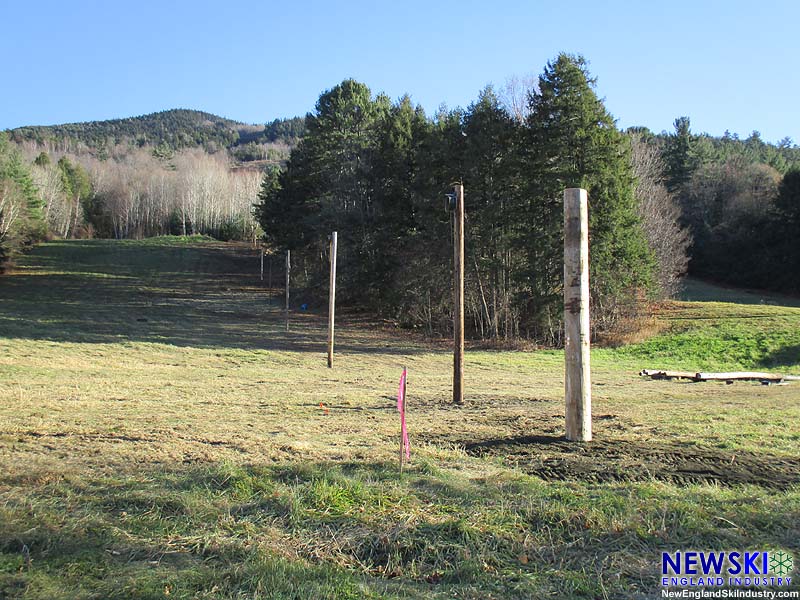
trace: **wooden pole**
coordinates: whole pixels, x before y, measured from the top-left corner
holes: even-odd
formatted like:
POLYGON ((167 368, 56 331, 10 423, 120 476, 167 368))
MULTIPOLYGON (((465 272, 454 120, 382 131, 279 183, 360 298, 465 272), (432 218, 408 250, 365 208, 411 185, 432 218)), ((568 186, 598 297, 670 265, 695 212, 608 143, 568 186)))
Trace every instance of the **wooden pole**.
POLYGON ((263 248, 259 248, 260 254, 260 279, 263 283, 264 277, 264 252, 263 248))
POLYGON ((269 303, 271 304, 272 281, 272 257, 270 254, 270 257, 268 261, 268 286, 269 294, 268 296, 270 301, 269 303))
MULTIPOLYGON (((403 429, 401 424, 400 444, 400 453, 399 457, 400 461, 400 476, 402 477, 405 458, 405 441, 403 429)), ((404 421, 407 398, 407 370, 404 366, 403 372, 405 376, 403 380, 403 393, 402 391, 403 402, 402 406, 403 410, 401 414, 401 423, 404 421)))
POLYGON ((570 188, 564 191, 564 299, 566 436, 569 441, 590 441, 592 437, 591 410, 590 354, 588 216, 588 197, 586 189, 570 188))
POLYGON ((287 250, 286 255, 286 273, 285 296, 285 303, 286 325, 286 331, 289 332, 289 316, 290 294, 290 271, 291 267, 290 254, 290 250, 287 250))
POLYGON ((462 404, 464 399, 463 390, 464 344, 464 220, 465 216, 464 205, 464 189, 462 184, 456 184, 454 190, 456 197, 456 203, 454 225, 454 362, 453 385, 453 400, 455 404, 462 404))
POLYGON ((328 368, 332 368, 333 364, 334 340, 335 297, 336 271, 337 249, 337 232, 333 231, 331 236, 330 247, 330 273, 329 296, 329 312, 328 335, 328 349, 327 364, 328 368))

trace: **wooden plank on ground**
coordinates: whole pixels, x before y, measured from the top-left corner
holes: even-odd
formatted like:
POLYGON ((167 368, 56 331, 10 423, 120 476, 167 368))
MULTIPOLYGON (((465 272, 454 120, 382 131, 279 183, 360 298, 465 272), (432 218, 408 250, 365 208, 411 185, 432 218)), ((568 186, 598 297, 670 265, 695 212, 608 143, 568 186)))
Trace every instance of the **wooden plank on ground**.
POLYGON ((638 373, 642 376, 647 376, 653 379, 685 379, 696 380, 697 372, 661 370, 644 369, 638 373))
POLYGON ((764 372, 704 372, 674 371, 658 369, 643 369, 638 375, 649 377, 653 379, 688 379, 696 382, 707 381, 758 381, 776 383, 787 381, 800 381, 800 376, 787 375, 764 372))
POLYGON ((800 377, 788 376, 778 374, 763 372, 721 372, 717 373, 697 372, 697 379, 700 381, 721 381, 748 380, 778 382, 788 380, 800 380, 800 377))

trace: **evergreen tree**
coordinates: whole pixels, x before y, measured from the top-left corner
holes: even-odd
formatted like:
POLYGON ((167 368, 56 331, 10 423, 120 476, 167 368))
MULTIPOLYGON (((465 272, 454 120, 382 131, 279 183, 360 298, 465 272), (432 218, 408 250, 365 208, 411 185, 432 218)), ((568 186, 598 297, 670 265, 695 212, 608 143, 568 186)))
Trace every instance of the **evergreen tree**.
POLYGON ((57 164, 61 174, 62 186, 66 195, 70 199, 74 216, 72 220, 72 227, 70 231, 66 231, 65 235, 75 235, 78 227, 82 220, 91 221, 92 217, 96 215, 96 207, 92 206, 92 191, 90 178, 86 171, 80 164, 71 162, 65 155, 59 160, 57 164))
POLYGON ((282 170, 277 167, 270 167, 264 173, 257 198, 259 202, 254 207, 254 215, 264 231, 264 238, 271 245, 278 248, 290 247, 292 236, 285 230, 292 223, 282 211, 279 205, 280 199, 282 170))
POLYGON ((0 270, 3 263, 23 248, 31 244, 42 240, 46 233, 46 226, 43 215, 43 203, 33 182, 29 168, 15 148, 10 144, 6 134, 0 131, 0 270))
POLYGON ((464 181, 467 191, 465 202, 469 218, 467 226, 467 266, 468 280, 472 279, 471 294, 467 294, 467 310, 471 312, 483 336, 492 337, 508 337, 515 334, 518 313, 512 301, 513 287, 510 274, 519 266, 514 258, 512 243, 516 228, 513 208, 519 195, 519 166, 516 158, 515 123, 490 86, 480 94, 477 101, 468 107, 464 120, 464 181))
POLYGON ((320 96, 314 113, 307 116, 306 125, 307 133, 298 147, 293 150, 284 172, 277 180, 269 179, 262 188, 262 204, 258 210, 259 220, 268 237, 279 245, 298 251, 298 260, 309 260, 302 268, 314 286, 324 286, 323 262, 318 259, 326 253, 326 240, 331 231, 339 231, 340 260, 339 295, 345 302, 349 294, 366 295, 375 289, 370 284, 378 249, 375 233, 380 214, 372 171, 377 148, 379 128, 390 108, 389 100, 382 96, 373 99, 369 87, 353 80, 346 80, 320 96), (279 224, 278 219, 287 220, 288 224, 279 224))
POLYGON ((667 137, 664 150, 665 174, 665 180, 669 191, 673 193, 680 192, 681 188, 687 184, 698 165, 693 154, 694 141, 690 129, 690 120, 688 116, 678 117, 674 122, 675 133, 667 137))
POLYGON ((398 290, 398 281, 407 281, 406 267, 430 239, 424 235, 418 226, 420 211, 425 212, 424 199, 421 204, 415 185, 421 167, 417 154, 420 137, 426 135, 428 124, 423 111, 416 109, 407 95, 383 114, 376 131, 376 146, 371 170, 369 175, 374 196, 375 217, 373 233, 374 254, 368 265, 366 276, 380 310, 396 314, 404 293, 398 290))
POLYGON ((796 292, 800 291, 800 168, 786 173, 780 185, 775 204, 776 212, 776 223, 778 254, 772 270, 775 272, 775 280, 783 284, 782 288, 796 292))
POLYGON ((560 322, 563 269, 563 189, 573 187, 584 187, 589 193, 591 282, 596 322, 615 317, 620 307, 620 300, 651 285, 654 264, 637 216, 629 141, 618 129, 593 89, 595 81, 589 76, 585 60, 579 56, 561 54, 547 66, 539 79, 538 89, 531 94, 526 136, 525 173, 528 177, 527 202, 522 211, 525 227, 519 239, 527 256, 527 267, 519 272, 527 288, 530 327, 555 336, 555 324, 560 322))
POLYGON ((52 163, 49 156, 46 152, 42 151, 37 157, 34 161, 34 164, 40 167, 46 167, 52 163))

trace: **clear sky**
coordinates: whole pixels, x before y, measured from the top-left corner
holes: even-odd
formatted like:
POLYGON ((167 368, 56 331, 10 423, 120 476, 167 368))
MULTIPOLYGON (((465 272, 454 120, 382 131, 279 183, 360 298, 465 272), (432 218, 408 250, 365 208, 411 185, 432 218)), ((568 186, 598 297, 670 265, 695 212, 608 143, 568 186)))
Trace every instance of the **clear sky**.
POLYGON ((786 136, 800 143, 800 34, 800 0, 549 1, 393 1, 351 2, 291 0, 285 2, 106 0, 40 1, 0 0, 0 54, 3 58, 0 93, 0 128, 126 117, 172 108, 195 108, 253 124, 312 111, 318 94, 350 76, 395 99, 406 92, 430 113, 443 103, 450 107, 467 106, 488 83, 500 86, 512 75, 538 74, 559 51, 584 54, 598 83, 597 90, 621 127, 644 125, 657 132, 671 129, 675 117, 689 115, 693 131, 721 135, 726 129, 743 137, 758 129, 764 139, 775 142, 786 136))

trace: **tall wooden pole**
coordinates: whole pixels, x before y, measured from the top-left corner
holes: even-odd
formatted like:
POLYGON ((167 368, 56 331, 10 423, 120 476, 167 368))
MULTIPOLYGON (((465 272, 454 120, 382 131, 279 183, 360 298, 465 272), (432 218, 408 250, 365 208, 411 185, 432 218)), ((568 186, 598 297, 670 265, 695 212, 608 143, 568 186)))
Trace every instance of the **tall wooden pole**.
POLYGON ((454 190, 456 197, 456 201, 454 225, 454 360, 453 383, 453 401, 457 404, 463 404, 464 332, 464 220, 465 216, 464 205, 464 189, 462 184, 456 184, 454 190))
POLYGON ((405 411, 407 403, 407 369, 405 366, 403 372, 404 374, 402 396, 403 400, 402 404, 401 421, 400 450, 399 459, 400 475, 402 478, 405 459, 405 430, 402 424, 404 423, 405 415, 405 411))
POLYGON ((260 257, 260 279, 263 283, 264 277, 264 249, 261 247, 259 247, 260 257))
POLYGON ((291 267, 290 254, 290 250, 287 250, 286 255, 286 273, 285 296, 285 302, 286 324, 286 331, 289 332, 289 315, 290 293, 290 271, 291 267))
POLYGON ((328 351, 327 362, 328 368, 332 368, 333 364, 334 340, 335 295, 336 273, 337 247, 337 232, 333 231, 331 236, 330 247, 330 273, 329 296, 329 312, 328 335, 328 351))
POLYGON ((564 191, 564 301, 566 436, 567 440, 584 442, 592 440, 591 405, 590 356, 589 275, 588 217, 588 198, 586 189, 570 188, 564 191))

